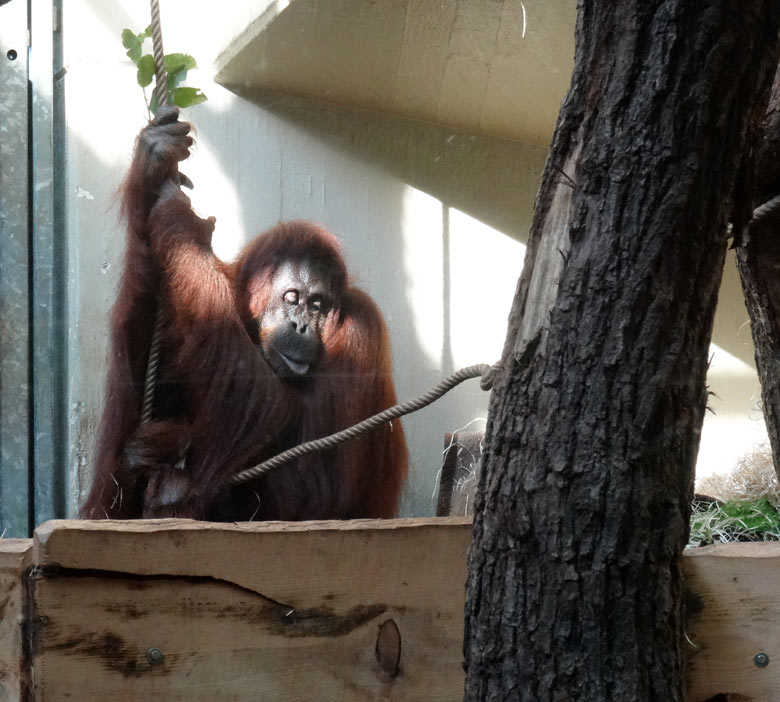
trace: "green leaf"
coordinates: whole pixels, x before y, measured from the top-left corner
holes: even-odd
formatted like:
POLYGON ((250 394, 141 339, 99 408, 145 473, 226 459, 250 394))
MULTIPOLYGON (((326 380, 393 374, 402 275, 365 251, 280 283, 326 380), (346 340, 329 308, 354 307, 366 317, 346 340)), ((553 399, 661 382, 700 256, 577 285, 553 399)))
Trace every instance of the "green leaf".
POLYGON ((137 74, 137 80, 139 85, 144 88, 151 84, 155 75, 155 68, 154 59, 151 54, 145 54, 137 62, 138 69, 137 74))
POLYGON ((176 88, 186 79, 189 70, 197 66, 195 59, 191 56, 186 54, 174 53, 165 56, 166 80, 167 85, 170 91, 176 88))
POLYGON ((182 70, 175 73, 167 73, 166 78, 166 84, 170 92, 178 87, 186 80, 188 72, 186 70, 182 70))
MULTIPOLYGON (((178 53, 173 53, 164 56, 164 64, 169 101, 181 107, 187 107, 199 104, 207 100, 207 97, 196 88, 180 86, 186 79, 189 71, 197 67, 197 63, 194 57, 188 54, 178 53)), ((144 89, 153 83, 156 73, 153 54, 143 54, 143 47, 146 40, 152 37, 153 32, 151 23, 143 32, 137 34, 127 28, 123 30, 121 34, 123 46, 127 49, 127 55, 137 66, 137 82, 144 89)), ((148 104, 149 111, 155 115, 159 107, 156 93, 152 91, 151 99, 148 104)))
POLYGON ((207 97, 198 88, 190 87, 178 87, 173 92, 172 100, 173 104, 183 108, 199 104, 206 101, 207 97))
POLYGON ((137 65, 142 55, 142 47, 140 43, 137 46, 130 49, 126 52, 128 57, 137 65))
POLYGON ((197 62, 191 55, 179 53, 165 54, 164 61, 166 72, 171 73, 177 73, 183 70, 186 71, 197 67, 197 62))
POLYGON ((122 30, 121 36, 123 45, 126 49, 130 49, 141 43, 136 35, 131 29, 126 28, 122 30))
POLYGON ((142 45, 137 35, 133 33, 130 29, 124 29, 122 32, 122 41, 123 45, 127 50, 126 54, 133 62, 137 64, 142 55, 142 45))

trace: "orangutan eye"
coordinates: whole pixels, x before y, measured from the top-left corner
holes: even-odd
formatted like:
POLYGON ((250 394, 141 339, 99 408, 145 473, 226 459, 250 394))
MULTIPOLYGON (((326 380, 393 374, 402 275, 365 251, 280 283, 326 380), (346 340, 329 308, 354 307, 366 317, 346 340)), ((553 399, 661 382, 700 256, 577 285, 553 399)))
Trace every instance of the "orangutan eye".
POLYGON ((314 295, 309 301, 309 306, 311 310, 319 313, 325 315, 329 313, 332 304, 330 298, 324 295, 314 295))
POLYGON ((284 301, 291 305, 297 305, 299 300, 299 292, 296 290, 289 290, 284 293, 283 297, 284 301))

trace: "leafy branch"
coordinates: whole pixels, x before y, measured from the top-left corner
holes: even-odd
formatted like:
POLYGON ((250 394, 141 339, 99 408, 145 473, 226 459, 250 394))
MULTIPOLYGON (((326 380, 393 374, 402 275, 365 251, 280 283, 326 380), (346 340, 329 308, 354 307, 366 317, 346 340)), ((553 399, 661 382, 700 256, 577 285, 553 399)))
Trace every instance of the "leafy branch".
MULTIPOLYGON (((164 65, 166 76, 166 84, 169 102, 183 108, 199 104, 208 99, 198 88, 182 85, 189 71, 197 67, 197 62, 190 54, 172 53, 164 55, 164 65)), ((155 115, 158 107, 157 95, 152 90, 152 98, 148 99, 146 88, 151 85, 155 77, 155 64, 153 54, 144 53, 144 43, 152 37, 152 28, 150 24, 143 32, 138 34, 127 28, 122 31, 121 38, 128 57, 137 65, 137 81, 143 92, 149 116, 155 115)))

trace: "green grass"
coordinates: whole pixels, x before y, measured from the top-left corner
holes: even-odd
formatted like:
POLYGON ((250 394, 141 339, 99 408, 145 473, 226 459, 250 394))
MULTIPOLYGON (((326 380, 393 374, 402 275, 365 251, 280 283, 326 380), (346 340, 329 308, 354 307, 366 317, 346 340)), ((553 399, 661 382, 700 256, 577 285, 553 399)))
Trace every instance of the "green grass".
POLYGON ((735 501, 704 503, 694 503, 691 519, 691 528, 688 547, 702 546, 717 543, 725 543, 739 541, 771 541, 780 540, 780 513, 765 496, 751 501, 735 501))

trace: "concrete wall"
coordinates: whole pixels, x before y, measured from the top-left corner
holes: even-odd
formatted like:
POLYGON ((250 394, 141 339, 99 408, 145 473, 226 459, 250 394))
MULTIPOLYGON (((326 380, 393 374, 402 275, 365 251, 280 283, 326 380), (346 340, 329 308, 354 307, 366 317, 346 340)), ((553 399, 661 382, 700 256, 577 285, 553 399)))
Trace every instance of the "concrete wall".
MULTIPOLYGON (((513 290, 522 265, 533 200, 547 149, 362 111, 268 93, 242 99, 210 81, 215 56, 255 15, 265 0, 234 4, 229 17, 224 5, 163 0, 163 28, 166 50, 193 53, 202 67, 188 81, 206 92, 210 101, 186 112, 197 129, 197 147, 183 169, 196 184, 192 202, 201 213, 217 216, 215 250, 229 259, 257 232, 284 218, 310 218, 324 223, 342 239, 354 275, 377 300, 391 329, 398 393, 403 400, 418 395, 453 370, 472 363, 496 361, 502 347, 513 290)), ((101 403, 107 344, 107 318, 121 266, 123 234, 118 224, 114 194, 130 159, 134 135, 145 123, 145 103, 119 39, 124 26, 140 31, 148 22, 147 5, 128 0, 67 0, 63 16, 67 137, 67 163, 68 335, 69 486, 68 509, 73 514, 89 484, 91 454, 101 403)), ((760 416, 752 409, 757 388, 741 296, 733 273, 728 276, 713 363, 714 419, 708 419, 703 450, 723 464, 723 439, 736 455, 744 443, 759 436, 760 416), (741 437, 739 450, 730 437, 741 437)), ((488 400, 472 380, 438 404, 405 420, 412 460, 410 485, 402 507, 405 515, 432 514, 444 434, 461 428, 482 429, 488 400)))

